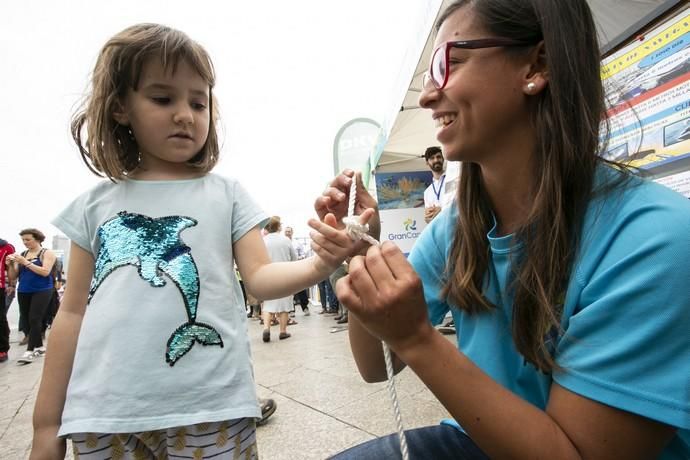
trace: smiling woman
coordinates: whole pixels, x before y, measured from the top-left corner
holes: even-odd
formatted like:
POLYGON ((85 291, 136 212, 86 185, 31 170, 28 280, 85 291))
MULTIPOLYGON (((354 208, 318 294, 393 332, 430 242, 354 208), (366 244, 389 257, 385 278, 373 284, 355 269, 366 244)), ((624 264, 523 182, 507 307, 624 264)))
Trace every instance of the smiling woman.
MULTIPOLYGON (((405 432, 411 458, 457 459, 514 458, 647 458, 684 459, 690 457, 690 432, 687 364, 690 360, 690 299, 689 295, 690 201, 599 156, 600 123, 606 117, 595 26, 586 0, 457 0, 439 16, 430 68, 418 102, 439 121, 436 136, 447 159, 462 162, 457 199, 426 227, 407 259, 395 245, 385 243, 350 261, 349 274, 337 283, 337 296, 350 310, 350 344, 360 373, 368 382, 386 379, 379 340, 384 340, 395 354, 398 370, 408 365, 431 390, 454 418, 438 425, 405 432), (457 347, 450 343, 434 328, 450 311, 457 329, 457 347)), ((316 204, 317 213, 346 215, 351 170, 337 177, 316 204)), ((370 441, 333 457, 339 459, 400 458, 396 435, 370 441)), ((357 189, 356 201, 363 210, 377 205, 363 187, 357 189)))

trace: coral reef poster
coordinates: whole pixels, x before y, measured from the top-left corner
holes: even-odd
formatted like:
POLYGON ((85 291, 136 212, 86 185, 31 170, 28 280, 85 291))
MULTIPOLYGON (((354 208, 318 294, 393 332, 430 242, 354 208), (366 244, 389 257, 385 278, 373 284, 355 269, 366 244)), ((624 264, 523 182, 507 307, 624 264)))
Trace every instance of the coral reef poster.
POLYGON ((413 172, 375 173, 379 210, 394 209, 415 208, 424 206, 424 191, 431 184, 432 178, 431 171, 411 171, 413 172))

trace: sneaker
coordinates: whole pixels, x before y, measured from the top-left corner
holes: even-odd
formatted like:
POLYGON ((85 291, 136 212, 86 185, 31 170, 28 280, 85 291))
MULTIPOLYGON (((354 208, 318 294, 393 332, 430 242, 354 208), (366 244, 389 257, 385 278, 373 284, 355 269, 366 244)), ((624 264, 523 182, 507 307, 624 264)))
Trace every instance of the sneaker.
POLYGON ((34 352, 35 357, 42 357, 45 355, 46 351, 46 348, 47 347, 43 346, 35 349, 34 352))
POLYGON ((35 354, 34 351, 27 351, 22 355, 23 356, 17 360, 18 364, 29 364, 33 362, 35 358, 35 354))
POLYGON ((259 398, 259 403, 261 411, 261 418, 257 422, 257 426, 264 424, 271 415, 276 411, 277 405, 274 400, 269 398, 267 399, 259 398))
POLYGON ((310 314, 310 310, 307 308, 304 310, 303 311, 304 316, 309 316, 310 314))
POLYGON ((270 330, 268 329, 264 329, 262 334, 262 338, 263 342, 270 342, 270 330))
POLYGON ((0 352, 0 362, 4 362, 8 360, 8 353, 6 352, 0 352))

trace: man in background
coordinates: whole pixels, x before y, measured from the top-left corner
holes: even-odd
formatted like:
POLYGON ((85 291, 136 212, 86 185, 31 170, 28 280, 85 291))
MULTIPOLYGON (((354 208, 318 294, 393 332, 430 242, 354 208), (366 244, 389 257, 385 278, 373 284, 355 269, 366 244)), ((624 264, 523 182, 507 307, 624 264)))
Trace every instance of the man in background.
POLYGON ((427 148, 424 154, 425 160, 433 175, 432 183, 427 188, 424 193, 425 219, 425 223, 430 223, 442 209, 441 200, 445 180, 444 165, 444 158, 440 147, 436 146, 432 146, 427 148))

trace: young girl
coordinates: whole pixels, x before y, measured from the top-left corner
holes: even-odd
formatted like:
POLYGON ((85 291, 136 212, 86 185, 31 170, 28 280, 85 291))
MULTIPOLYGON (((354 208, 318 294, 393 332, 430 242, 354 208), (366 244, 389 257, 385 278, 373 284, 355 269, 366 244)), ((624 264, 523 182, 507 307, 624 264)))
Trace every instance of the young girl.
POLYGON ((267 218, 237 181, 209 173, 219 156, 213 97, 214 76, 211 61, 202 47, 177 30, 154 24, 139 24, 121 32, 108 41, 100 53, 93 74, 91 93, 83 110, 73 118, 72 134, 89 169, 110 178, 79 197, 53 221, 72 241, 66 293, 51 334, 51 343, 35 408, 32 458, 63 458, 66 437, 71 437, 78 458, 166 458, 173 455, 200 458, 256 458, 254 419, 261 416, 255 392, 246 323, 241 293, 233 266, 235 261, 249 292, 262 299, 283 297, 320 281, 342 262, 352 245, 347 235, 317 221, 309 222, 320 237, 313 258, 291 263, 270 264, 259 229, 267 218))
MULTIPOLYGON (((372 248, 349 263, 349 275, 337 284, 338 297, 351 311, 349 335, 359 370, 367 381, 386 379, 379 339, 385 340, 397 356, 399 368, 407 364, 446 407, 455 421, 406 432, 410 458, 515 458, 690 459, 690 201, 671 190, 639 178, 599 158, 599 125, 605 113, 596 30, 586 0, 462 0, 451 3, 439 19, 433 56, 419 103, 430 110, 438 125, 437 137, 448 160, 463 161, 456 205, 442 211, 422 234, 407 260, 392 243, 372 248), (451 310, 457 331, 457 347, 433 328, 451 310)), ((339 459, 401 458, 396 435, 360 445, 335 457, 339 459)), ((352 172, 339 176, 317 203, 317 210, 346 214, 352 172)), ((376 206, 371 197, 358 188, 359 209, 376 206)))

